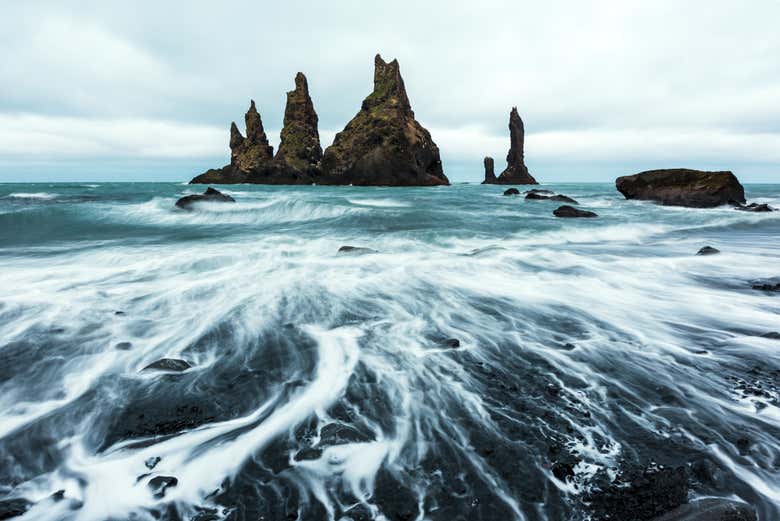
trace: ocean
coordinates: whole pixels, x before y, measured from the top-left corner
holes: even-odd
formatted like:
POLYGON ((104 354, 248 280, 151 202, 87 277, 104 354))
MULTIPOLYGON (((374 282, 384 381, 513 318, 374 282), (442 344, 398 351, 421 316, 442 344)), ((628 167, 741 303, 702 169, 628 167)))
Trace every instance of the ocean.
MULTIPOLYGON (((0 498, 15 498, 26 519, 57 520, 157 519, 210 520, 586 520, 632 503, 641 488, 653 489, 658 513, 675 498, 728 497, 751 503, 763 520, 780 519, 780 334, 780 293, 753 289, 752 285, 780 282, 780 213, 747 213, 728 208, 686 209, 625 200, 610 184, 557 184, 540 186, 575 198, 598 219, 559 219, 551 214, 559 203, 502 196, 505 187, 464 184, 436 188, 296 187, 233 185, 218 188, 238 202, 202 204, 190 213, 173 207, 177 198, 206 188, 177 183, 0 184, 0 498), (162 359, 182 360, 162 371, 144 368, 162 359), (718 255, 696 256, 707 244, 721 250, 718 255), (339 253, 343 245, 371 249, 339 253)), ((746 185, 747 199, 780 207, 780 185, 746 185)))

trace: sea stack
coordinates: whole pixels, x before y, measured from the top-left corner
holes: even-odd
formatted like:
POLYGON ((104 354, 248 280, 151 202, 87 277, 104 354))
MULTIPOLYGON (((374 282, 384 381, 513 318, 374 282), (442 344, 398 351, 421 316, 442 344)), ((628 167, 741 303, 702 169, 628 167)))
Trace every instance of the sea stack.
POLYGON ((443 172, 439 151, 430 134, 415 118, 405 88, 397 60, 387 63, 377 54, 375 58, 374 90, 363 102, 359 112, 334 139, 334 143, 326 149, 321 162, 322 176, 321 182, 331 184, 377 185, 384 186, 423 186, 448 185, 449 181, 443 172))
POLYGON ((245 115, 246 137, 242 135, 235 122, 231 123, 229 144, 231 151, 231 163, 220 169, 211 169, 190 181, 191 184, 227 184, 248 182, 248 176, 270 164, 273 158, 273 148, 269 143, 265 133, 260 115, 256 108, 254 100, 250 100, 250 106, 245 115))
POLYGON ((493 158, 488 156, 484 158, 484 162, 485 178, 482 184, 496 184, 496 178, 494 168, 494 162, 493 158))
POLYGON ((531 176, 524 162, 524 124, 517 111, 517 107, 513 107, 510 113, 509 125, 510 135, 510 147, 507 157, 507 168, 496 178, 494 175, 491 179, 487 174, 482 184, 538 184, 536 180, 531 176))
POLYGON ((283 128, 281 132, 279 147, 275 158, 275 162, 282 163, 301 172, 307 172, 318 164, 322 157, 322 152, 318 130, 318 117, 309 93, 307 79, 303 73, 298 72, 295 78, 295 89, 287 93, 287 102, 285 110, 283 128))
POLYGON ((652 200, 664 205, 703 208, 713 207, 731 203, 740 205, 745 203, 744 189, 734 174, 729 171, 712 172, 678 168, 676 169, 654 170, 617 178, 616 187, 627 199, 652 200))

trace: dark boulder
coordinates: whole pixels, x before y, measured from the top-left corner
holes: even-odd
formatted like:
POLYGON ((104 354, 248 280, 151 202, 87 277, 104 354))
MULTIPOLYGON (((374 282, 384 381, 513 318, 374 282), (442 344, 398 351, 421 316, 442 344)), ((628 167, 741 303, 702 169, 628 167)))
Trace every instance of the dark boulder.
POLYGON ((711 172, 688 169, 668 169, 649 171, 617 178, 616 187, 627 199, 650 200, 656 201, 663 205, 693 207, 702 208, 719 206, 734 201, 741 203, 745 203, 744 189, 732 172, 728 171, 711 172))
POLYGON ((151 490, 155 498, 163 498, 169 488, 175 488, 178 484, 178 480, 176 477, 168 476, 157 476, 148 481, 148 486, 151 490))
POLYGON ((519 195, 520 193, 518 189, 516 188, 510 188, 506 190, 505 190, 503 194, 505 196, 519 195))
POLYGON ((657 517, 652 521, 756 521, 757 518, 754 509, 747 504, 726 499, 714 498, 706 498, 697 500, 681 506, 659 517, 657 517))
POLYGON ((550 196, 544 195, 540 192, 536 191, 529 191, 524 199, 531 200, 548 200, 560 202, 564 202, 572 204, 580 204, 575 200, 567 196, 559 194, 550 196))
POLYGON ((780 283, 758 283, 752 285, 752 289, 757 290, 769 292, 776 292, 780 291, 780 283))
POLYGON ((494 169, 494 161, 492 157, 484 157, 484 169, 485 173, 484 180, 482 184, 495 184, 496 180, 496 177, 494 169))
POLYGON ((379 253, 375 250, 370 248, 346 245, 340 247, 338 251, 339 254, 362 254, 379 253))
POLYGON ((751 212, 771 212, 775 210, 767 204, 752 203, 748 205, 741 205, 735 206, 735 210, 751 212))
POLYGON ((527 167, 524 162, 524 125, 522 120, 518 113, 517 108, 513 107, 510 113, 509 127, 510 133, 510 148, 507 155, 507 167, 497 178, 489 180, 486 175, 485 183, 500 184, 537 184, 537 182, 530 174, 527 167))
POLYGON ((142 371, 154 371, 177 372, 182 372, 192 367, 190 364, 184 360, 178 359, 164 358, 150 364, 142 369, 142 371))
POLYGON ((776 332, 772 331, 773 332, 768 332, 760 335, 760 337, 770 339, 780 340, 780 332, 776 332))
POLYGON ((451 338, 441 341, 441 344, 445 347, 453 348, 457 348, 460 347, 460 343, 459 339, 455 338, 451 338))
POLYGON ((553 215, 557 217, 566 218, 590 218, 597 217, 596 213, 588 211, 580 210, 571 206, 563 205, 553 211, 553 215))
POLYGON ((178 207, 187 210, 191 210, 194 203, 203 202, 236 202, 230 195, 226 195, 210 187, 202 194, 185 196, 179 199, 174 205, 178 207))
POLYGON ((120 350, 128 350, 132 349, 132 343, 130 342, 120 342, 115 345, 115 349, 120 350))
POLYGON ((0 520, 10 519, 16 517, 22 516, 32 505, 32 503, 22 498, 14 498, 10 499, 0 500, 0 520))
POLYGON ((430 134, 415 118, 406 91, 397 60, 387 63, 378 54, 375 58, 374 90, 363 102, 360 112, 335 137, 333 144, 325 150, 321 163, 322 177, 318 182, 325 184, 342 184, 392 186, 423 186, 448 185, 449 181, 443 172, 439 151, 430 134))
POLYGON ((717 254, 721 251, 711 246, 706 246, 704 247, 703 247, 698 251, 696 255, 704 256, 709 255, 717 254))

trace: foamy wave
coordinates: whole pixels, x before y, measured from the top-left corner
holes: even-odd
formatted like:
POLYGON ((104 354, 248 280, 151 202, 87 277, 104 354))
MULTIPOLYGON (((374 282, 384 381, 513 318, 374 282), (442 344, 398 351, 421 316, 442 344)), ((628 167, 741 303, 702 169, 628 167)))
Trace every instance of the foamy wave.
POLYGON ((404 202, 392 199, 348 199, 348 203, 356 205, 385 208, 403 208, 411 206, 404 202))
POLYGON ((31 199, 48 200, 56 198, 59 195, 55 193, 39 192, 30 193, 22 192, 17 192, 15 193, 11 193, 5 196, 9 198, 26 199, 31 199))

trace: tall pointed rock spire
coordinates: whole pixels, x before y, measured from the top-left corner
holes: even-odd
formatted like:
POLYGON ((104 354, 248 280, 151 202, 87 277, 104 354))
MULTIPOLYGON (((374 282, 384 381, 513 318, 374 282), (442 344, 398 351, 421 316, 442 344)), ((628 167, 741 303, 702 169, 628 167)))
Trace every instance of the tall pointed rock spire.
POLYGON ((275 160, 281 162, 298 171, 305 172, 319 162, 322 156, 322 149, 320 143, 318 129, 318 118, 309 93, 307 79, 303 73, 298 72, 295 78, 295 89, 287 93, 287 102, 284 117, 284 123, 280 138, 280 143, 275 160))
POLYGON ((387 63, 378 54, 375 58, 374 90, 363 102, 360 111, 335 138, 333 144, 325 151, 321 164, 323 175, 321 182, 337 184, 405 186, 424 185, 447 185, 449 181, 443 172, 438 149, 430 134, 414 117, 397 60, 387 63))

